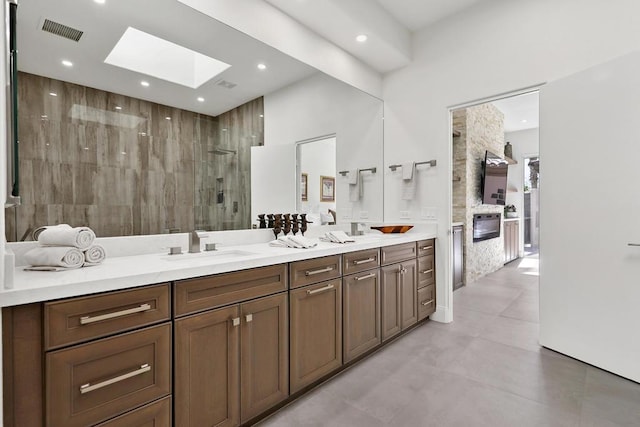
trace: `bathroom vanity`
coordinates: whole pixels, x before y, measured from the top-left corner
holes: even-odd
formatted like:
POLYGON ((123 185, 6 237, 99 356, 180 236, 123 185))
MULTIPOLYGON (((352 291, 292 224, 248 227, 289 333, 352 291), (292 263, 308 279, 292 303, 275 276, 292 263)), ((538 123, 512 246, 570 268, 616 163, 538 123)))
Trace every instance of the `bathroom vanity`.
POLYGON ((436 310, 434 234, 416 233, 395 236, 366 236, 350 244, 321 243, 315 248, 304 250, 270 247, 265 243, 223 248, 215 253, 187 254, 173 258, 160 254, 110 258, 100 266, 58 273, 16 271, 15 289, 0 292, 3 306, 4 426, 40 426, 176 426, 185 427, 249 425, 386 344, 432 314, 436 310))

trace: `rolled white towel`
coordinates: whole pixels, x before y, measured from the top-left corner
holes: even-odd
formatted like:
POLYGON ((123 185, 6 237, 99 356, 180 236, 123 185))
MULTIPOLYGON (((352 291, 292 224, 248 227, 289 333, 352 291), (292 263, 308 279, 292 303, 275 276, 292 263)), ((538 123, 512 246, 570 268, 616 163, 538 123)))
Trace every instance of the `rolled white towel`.
POLYGON ((84 256, 85 260, 84 265, 87 266, 96 265, 102 263, 106 257, 106 253, 104 248, 100 245, 95 244, 87 248, 84 252, 84 256))
POLYGON ((84 253, 75 247, 53 246, 46 247, 37 247, 30 250, 23 255, 25 259, 31 266, 49 266, 62 267, 70 269, 82 267, 85 260, 84 253))
POLYGON ((55 226, 48 226, 38 234, 37 239, 40 244, 50 246, 72 246, 82 250, 89 248, 93 243, 96 237, 94 232, 89 227, 72 227, 66 224, 62 224, 55 226))

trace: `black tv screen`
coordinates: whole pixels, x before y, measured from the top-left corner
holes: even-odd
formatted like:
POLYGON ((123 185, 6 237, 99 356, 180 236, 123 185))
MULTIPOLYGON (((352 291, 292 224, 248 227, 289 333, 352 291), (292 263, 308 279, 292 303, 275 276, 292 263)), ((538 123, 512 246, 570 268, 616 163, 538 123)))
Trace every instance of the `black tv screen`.
POLYGON ((508 164, 506 160, 486 150, 485 159, 482 165, 482 181, 481 185, 482 191, 482 204, 505 205, 506 197, 507 180, 508 164))

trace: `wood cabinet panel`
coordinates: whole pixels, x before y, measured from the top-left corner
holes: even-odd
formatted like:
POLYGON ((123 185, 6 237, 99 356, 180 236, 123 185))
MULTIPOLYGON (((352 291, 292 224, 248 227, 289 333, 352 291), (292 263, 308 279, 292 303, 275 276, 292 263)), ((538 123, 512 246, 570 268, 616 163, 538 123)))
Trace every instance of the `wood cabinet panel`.
POLYGON ((417 256, 420 257, 428 255, 435 255, 435 239, 429 239, 425 240, 419 241, 417 243, 417 256))
POLYGON ((381 278, 381 328, 382 340, 384 341, 394 336, 400 332, 402 328, 401 317, 401 282, 400 278, 401 270, 401 266, 397 264, 380 268, 381 278))
POLYGON ((418 259, 418 266, 417 270, 418 282, 418 288, 421 288, 431 284, 435 283, 435 260, 434 255, 427 255, 418 259))
POLYGON ((403 330, 417 323, 418 317, 416 301, 417 297, 417 263, 415 259, 410 261, 406 261, 401 264, 402 271, 400 275, 401 283, 401 329, 403 330))
POLYGON ((417 251, 417 247, 415 242, 397 245, 389 246, 381 248, 381 265, 387 265, 411 259, 416 257, 417 251))
POLYGON ((286 292, 242 304, 240 308, 241 320, 241 422, 246 422, 288 397, 289 391, 288 299, 286 292))
POLYGON ((343 332, 344 342, 344 362, 350 361, 381 343, 380 322, 380 275, 378 270, 375 270, 343 277, 343 302, 344 324, 343 332))
POLYGON ((153 327, 69 348, 48 353, 46 357, 46 425, 71 427, 92 425, 110 418, 171 393, 171 325, 167 323, 153 327))
POLYGON ((418 320, 422 320, 427 317, 431 314, 435 312, 436 308, 435 285, 431 285, 424 288, 418 290, 417 296, 418 308, 418 320))
POLYGON ((337 279, 293 290, 290 294, 290 392, 294 393, 338 368, 342 365, 342 279, 337 279))
POLYGON ((47 303, 44 306, 45 344, 47 349, 57 348, 145 326, 170 319, 171 314, 169 284, 163 284, 143 288, 114 292, 47 303))
POLYGON ((348 253, 343 255, 343 268, 342 272, 344 276, 379 267, 380 263, 380 249, 378 248, 348 253))
POLYGON ((269 295, 287 290, 287 272, 286 263, 265 267, 179 281, 174 284, 174 295, 175 315, 180 316, 243 301, 250 299, 269 295))
POLYGON ((290 288, 296 288, 319 282, 338 278, 342 275, 341 264, 341 255, 335 255, 333 256, 324 257, 290 263, 290 288))
POLYGON ((240 326, 239 309, 237 305, 175 320, 175 385, 174 390, 175 412, 175 425, 180 427, 223 426, 235 426, 240 424, 239 363, 239 344, 240 326))
POLYGON ((167 397, 149 404, 99 425, 95 427, 171 427, 172 423, 171 414, 171 398, 167 397))

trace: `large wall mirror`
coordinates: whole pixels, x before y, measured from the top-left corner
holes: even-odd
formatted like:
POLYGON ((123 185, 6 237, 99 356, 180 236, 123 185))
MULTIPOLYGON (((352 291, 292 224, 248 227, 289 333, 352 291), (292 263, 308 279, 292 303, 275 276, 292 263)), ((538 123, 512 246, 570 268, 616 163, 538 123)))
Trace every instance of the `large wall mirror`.
POLYGON ((382 220, 382 101, 328 76, 175 0, 141 0, 133 1, 21 0, 18 9, 18 65, 20 174, 22 205, 5 209, 7 241, 25 240, 33 228, 48 224, 90 225, 98 236, 138 235, 189 231, 193 229, 217 230, 246 229, 256 223, 256 213, 287 213, 302 209, 311 212, 316 206, 296 204, 300 171, 296 172, 295 143, 322 135, 335 135, 336 171, 322 175, 335 178, 337 221, 382 220), (358 198, 349 197, 356 172, 362 187, 358 198), (357 171, 377 166, 378 174, 357 171))

